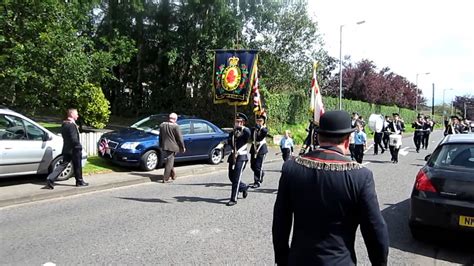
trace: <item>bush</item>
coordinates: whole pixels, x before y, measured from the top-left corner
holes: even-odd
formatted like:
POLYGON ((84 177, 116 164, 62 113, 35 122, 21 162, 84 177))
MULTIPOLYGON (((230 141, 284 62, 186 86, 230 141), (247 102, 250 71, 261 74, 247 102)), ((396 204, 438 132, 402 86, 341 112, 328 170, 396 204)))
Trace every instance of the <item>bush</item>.
POLYGON ((109 101, 105 97, 102 91, 101 87, 90 83, 86 83, 77 90, 74 94, 74 101, 77 102, 71 106, 76 106, 82 119, 85 124, 97 128, 104 128, 109 119, 110 113, 109 107, 110 107, 109 101))

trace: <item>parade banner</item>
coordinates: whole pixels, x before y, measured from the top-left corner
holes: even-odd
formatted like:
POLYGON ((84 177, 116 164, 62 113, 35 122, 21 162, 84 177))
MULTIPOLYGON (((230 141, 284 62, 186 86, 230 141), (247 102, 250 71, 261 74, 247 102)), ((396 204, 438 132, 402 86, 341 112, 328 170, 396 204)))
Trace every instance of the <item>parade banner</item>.
POLYGON ((324 108, 322 100, 321 92, 320 88, 318 84, 316 71, 317 69, 317 62, 313 62, 313 76, 311 81, 310 96, 310 111, 312 112, 313 116, 313 121, 319 124, 320 117, 324 114, 325 111, 324 108))
POLYGON ((249 98, 253 87, 257 61, 257 50, 216 50, 215 52, 213 84, 214 103, 227 103, 230 105, 247 105, 249 102, 249 98))

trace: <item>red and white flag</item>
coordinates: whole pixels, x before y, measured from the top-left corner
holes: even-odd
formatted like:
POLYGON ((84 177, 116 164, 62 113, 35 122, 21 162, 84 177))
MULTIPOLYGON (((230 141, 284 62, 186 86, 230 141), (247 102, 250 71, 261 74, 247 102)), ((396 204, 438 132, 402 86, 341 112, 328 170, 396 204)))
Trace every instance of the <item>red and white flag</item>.
POLYGON ((311 92, 310 109, 310 110, 313 114, 313 120, 318 123, 322 114, 325 112, 323 104, 322 99, 320 88, 317 81, 316 68, 317 70, 317 62, 314 62, 313 67, 313 75, 311 83, 311 89, 310 87, 311 92))
POLYGON ((258 68, 256 63, 255 62, 254 69, 255 67, 254 77, 253 90, 252 88, 253 94, 253 110, 256 115, 266 115, 264 107, 262 105, 262 101, 259 89, 258 69, 258 68))

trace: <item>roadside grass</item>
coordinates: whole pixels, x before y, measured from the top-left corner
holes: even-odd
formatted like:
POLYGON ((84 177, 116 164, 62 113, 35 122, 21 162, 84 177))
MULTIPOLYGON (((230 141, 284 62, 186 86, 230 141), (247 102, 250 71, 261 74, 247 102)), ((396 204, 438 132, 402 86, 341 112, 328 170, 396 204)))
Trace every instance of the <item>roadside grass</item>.
POLYGON ((115 165, 107 160, 103 159, 98 156, 92 156, 87 159, 87 163, 84 167, 83 170, 83 174, 86 175, 100 174, 114 172, 127 172, 131 170, 115 165))
POLYGON ((47 129, 52 132, 56 134, 60 133, 61 129, 61 124, 57 123, 47 122, 38 122, 38 124, 39 124, 47 129))

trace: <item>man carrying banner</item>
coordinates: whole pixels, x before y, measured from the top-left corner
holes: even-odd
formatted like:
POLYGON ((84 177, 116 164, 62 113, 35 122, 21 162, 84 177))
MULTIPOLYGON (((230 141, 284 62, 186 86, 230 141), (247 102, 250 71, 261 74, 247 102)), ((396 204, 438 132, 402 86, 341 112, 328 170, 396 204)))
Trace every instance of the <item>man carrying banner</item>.
POLYGON ((235 118, 235 122, 233 131, 229 134, 229 138, 228 142, 232 149, 232 151, 228 158, 229 167, 228 168, 228 172, 229 178, 232 184, 231 197, 226 206, 232 206, 237 204, 237 199, 239 192, 243 192, 243 198, 246 198, 248 194, 248 186, 241 180, 243 172, 246 166, 248 160, 247 147, 247 142, 249 141, 251 134, 250 130, 246 127, 245 128, 245 123, 248 119, 246 115, 242 113, 237 113, 235 118))
POLYGON ((264 173, 262 165, 268 151, 266 141, 266 137, 268 134, 268 130, 265 125, 266 119, 266 114, 256 115, 256 125, 251 131, 252 140, 252 144, 250 152, 251 156, 251 168, 254 173, 254 184, 251 186, 254 188, 258 188, 263 181, 264 173))

